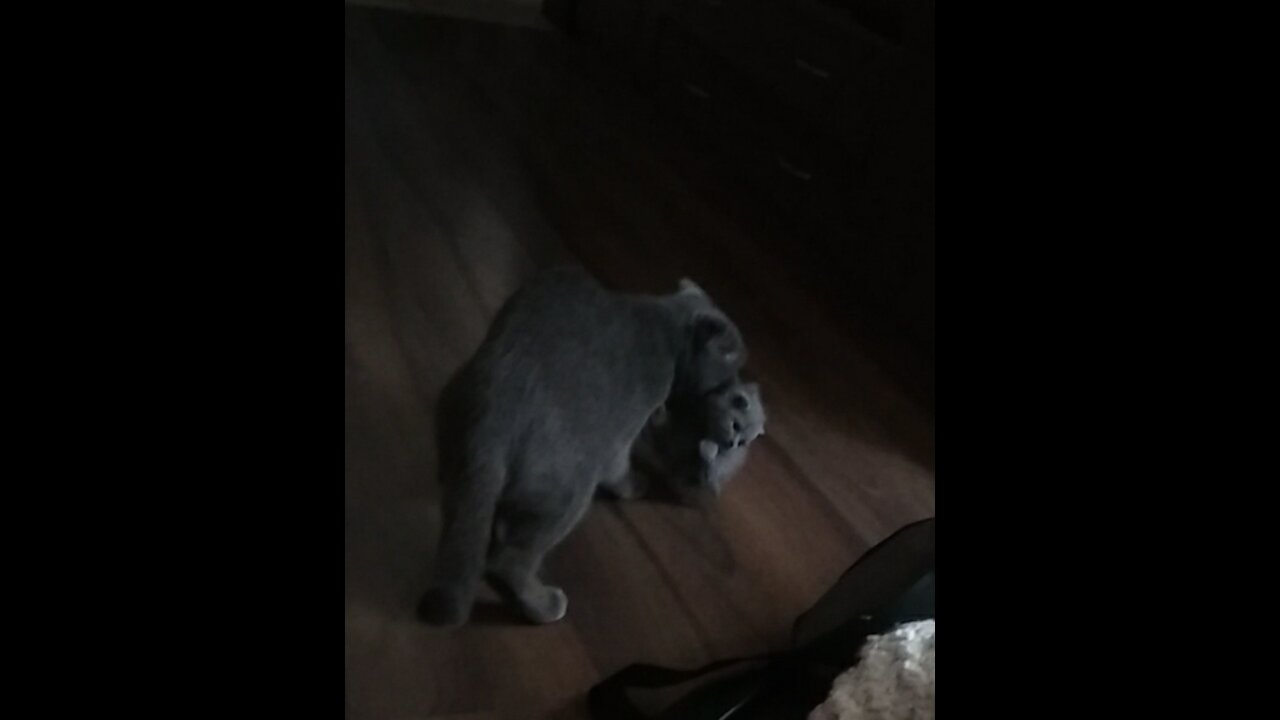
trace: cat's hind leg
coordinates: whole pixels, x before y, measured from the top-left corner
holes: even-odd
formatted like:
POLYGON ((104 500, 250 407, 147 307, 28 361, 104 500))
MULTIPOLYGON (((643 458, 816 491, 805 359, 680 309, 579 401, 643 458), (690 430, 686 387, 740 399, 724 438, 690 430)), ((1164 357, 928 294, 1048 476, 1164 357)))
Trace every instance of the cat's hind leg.
POLYGON ((460 625, 467 620, 484 575, 493 527, 495 510, 504 482, 504 475, 499 469, 481 468, 464 474, 446 493, 444 508, 444 528, 436 557, 431 586, 418 605, 418 616, 429 624, 448 627, 460 625))
POLYGON ((588 507, 593 493, 586 488, 540 506, 524 508, 504 516, 502 544, 489 554, 488 572, 496 587, 506 594, 531 622, 543 624, 559 620, 566 614, 568 601, 562 589, 543 582, 539 575, 544 558, 578 523, 588 507))

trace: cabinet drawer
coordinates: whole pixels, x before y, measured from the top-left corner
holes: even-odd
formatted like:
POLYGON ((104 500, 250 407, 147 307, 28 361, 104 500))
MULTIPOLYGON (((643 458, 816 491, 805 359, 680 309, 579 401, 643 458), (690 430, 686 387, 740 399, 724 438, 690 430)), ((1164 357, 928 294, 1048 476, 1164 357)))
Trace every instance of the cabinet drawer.
POLYGON ((810 117, 793 113, 780 106, 764 88, 684 29, 671 24, 661 31, 658 39, 659 103, 701 132, 704 140, 730 156, 747 179, 785 211, 796 211, 813 186, 825 182, 843 182, 852 173, 857 173, 862 160, 830 135, 815 129, 810 117))
POLYGON ((788 52, 788 37, 780 29, 784 27, 789 17, 785 4, 763 0, 685 0, 676 18, 677 23, 700 42, 724 58, 730 66, 758 78, 765 78, 776 72, 780 60, 788 52))
POLYGON ((760 147, 767 134, 766 123, 761 122, 758 108, 762 107, 757 90, 748 78, 735 70, 722 59, 681 28, 668 23, 660 31, 657 43, 657 62, 659 82, 658 101, 663 106, 712 136, 715 143, 730 153, 760 147))
POLYGON ((797 213, 816 196, 825 194, 823 189, 837 183, 853 160, 829 139, 811 133, 805 136, 799 128, 784 124, 770 128, 761 141, 761 146, 746 157, 753 164, 748 173, 766 192, 777 207, 789 215, 797 213))
POLYGON ((622 61, 631 66, 636 66, 641 62, 640 32, 644 0, 590 0, 576 3, 576 22, 578 31, 592 44, 604 54, 613 59, 622 61))

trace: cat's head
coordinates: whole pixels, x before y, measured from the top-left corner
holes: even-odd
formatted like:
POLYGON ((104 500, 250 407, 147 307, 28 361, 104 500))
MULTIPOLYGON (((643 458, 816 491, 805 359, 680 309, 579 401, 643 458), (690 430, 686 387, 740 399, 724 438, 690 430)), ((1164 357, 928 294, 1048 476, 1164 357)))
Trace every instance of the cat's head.
POLYGON ((675 297, 685 312, 686 346, 682 354, 677 381, 684 392, 701 395, 732 382, 747 361, 747 350, 738 327, 718 308, 701 288, 687 278, 682 280, 675 297))

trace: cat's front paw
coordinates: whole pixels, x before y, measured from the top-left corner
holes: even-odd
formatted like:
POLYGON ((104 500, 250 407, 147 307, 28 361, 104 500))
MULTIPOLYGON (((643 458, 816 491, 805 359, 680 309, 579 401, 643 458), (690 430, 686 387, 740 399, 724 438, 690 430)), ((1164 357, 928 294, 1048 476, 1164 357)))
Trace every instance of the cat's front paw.
POLYGON ((469 603, 458 593, 447 587, 430 589, 420 601, 417 610, 418 617, 427 624, 445 628, 457 627, 465 623, 469 616, 471 608, 469 603))
POLYGON ((566 615, 568 602, 567 596, 562 589, 556 587, 544 586, 535 598, 522 598, 523 609, 526 616, 530 621, 539 624, 546 624, 558 621, 566 615))

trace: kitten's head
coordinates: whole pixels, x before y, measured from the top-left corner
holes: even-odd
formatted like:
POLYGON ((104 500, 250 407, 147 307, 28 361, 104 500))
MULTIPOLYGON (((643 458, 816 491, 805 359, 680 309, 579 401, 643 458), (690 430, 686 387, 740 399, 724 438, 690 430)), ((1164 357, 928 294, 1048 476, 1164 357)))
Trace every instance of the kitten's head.
POLYGON ((698 446, 698 483, 717 496, 745 462, 748 445, 764 433, 766 417, 758 385, 754 383, 735 383, 724 389, 707 396, 705 434, 698 446))
POLYGON ((744 446, 763 434, 766 417, 759 386, 753 382, 736 382, 708 394, 705 400, 704 436, 723 448, 744 446))
POLYGON ((690 504, 704 504, 717 497, 745 463, 749 444, 763 434, 766 418, 758 384, 742 383, 735 379, 726 386, 712 391, 697 399, 693 405, 664 413, 662 424, 658 426, 662 441, 662 452, 667 458, 668 477, 672 486, 683 502, 690 504))
POLYGON ((701 395, 732 382, 747 360, 747 349, 738 328, 712 301, 702 289, 687 278, 681 280, 676 298, 686 311, 687 343, 680 367, 678 381, 684 392, 701 395))

